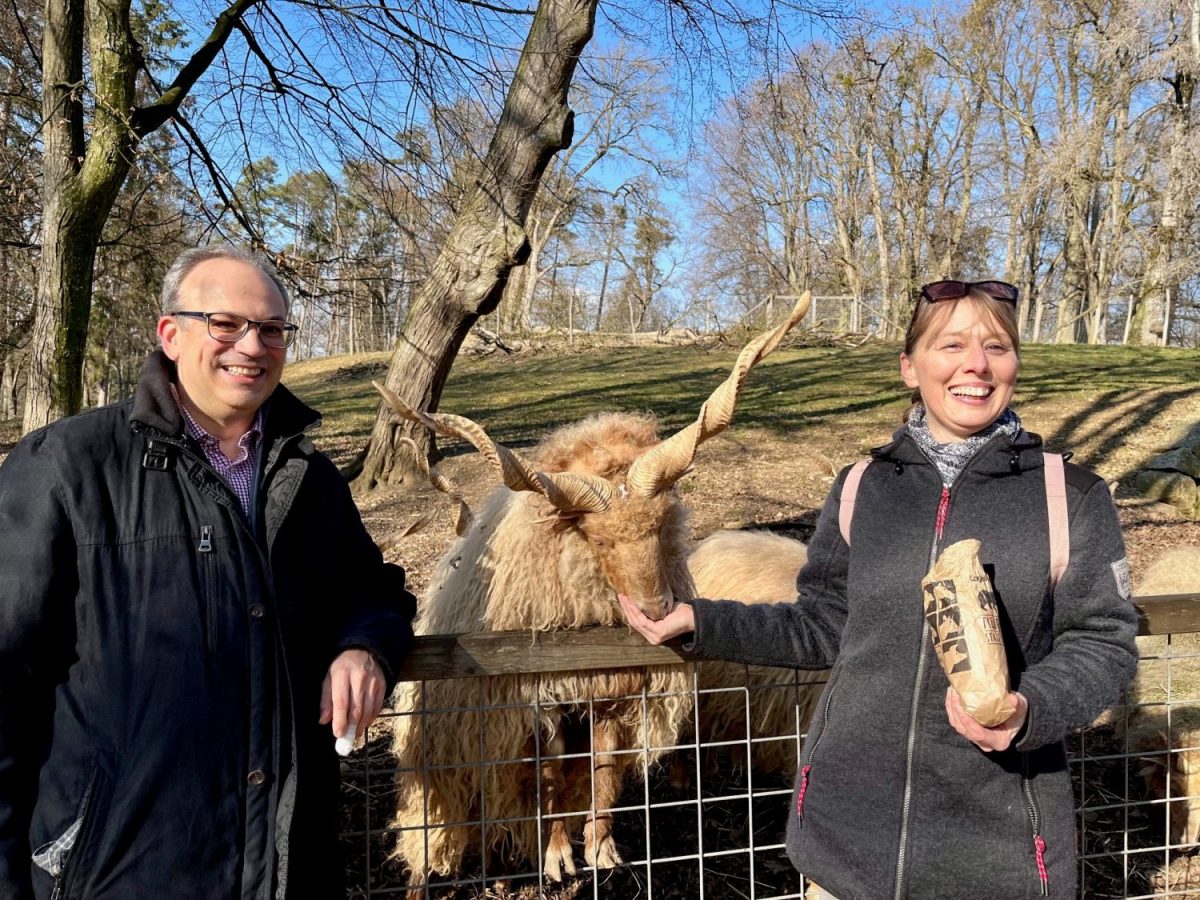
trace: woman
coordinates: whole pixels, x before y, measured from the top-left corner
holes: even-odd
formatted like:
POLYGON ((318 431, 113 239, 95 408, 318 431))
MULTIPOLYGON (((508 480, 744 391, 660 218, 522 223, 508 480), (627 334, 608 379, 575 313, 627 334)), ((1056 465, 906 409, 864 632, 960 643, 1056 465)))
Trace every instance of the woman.
POLYGON ((821 512, 794 602, 759 607, 709 599, 679 606, 657 623, 623 600, 627 621, 654 643, 691 632, 691 648, 702 656, 766 665, 833 669, 806 738, 787 830, 787 850, 796 867, 837 899, 1076 897, 1074 805, 1062 738, 1113 703, 1136 669, 1135 622, 1123 542, 1107 485, 1079 466, 1065 466, 1071 554, 1067 569, 1052 587, 1042 445, 1009 407, 1020 364, 1015 287, 1003 282, 938 281, 923 287, 900 358, 902 379, 914 392, 914 405, 890 444, 874 451, 857 492, 851 547, 840 536, 837 511, 847 472, 842 471, 821 512), (1016 712, 999 726, 985 727, 966 714, 935 658, 922 611, 921 580, 943 547, 976 537, 1000 608, 1016 712))

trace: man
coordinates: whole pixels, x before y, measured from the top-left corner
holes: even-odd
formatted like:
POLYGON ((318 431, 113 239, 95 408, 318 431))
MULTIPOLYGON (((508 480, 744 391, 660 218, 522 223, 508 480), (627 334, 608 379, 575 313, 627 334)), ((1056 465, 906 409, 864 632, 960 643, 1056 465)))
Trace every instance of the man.
POLYGON ((232 249, 204 248, 183 253, 165 277, 158 350, 147 359, 133 400, 60 421, 21 440, 0 469, 0 898, 322 898, 340 895, 341 865, 336 852, 338 769, 334 740, 352 726, 360 736, 377 714, 411 636, 414 598, 404 590, 404 570, 383 564, 335 467, 304 436, 318 417, 278 383, 293 334, 282 286, 256 258, 232 249))

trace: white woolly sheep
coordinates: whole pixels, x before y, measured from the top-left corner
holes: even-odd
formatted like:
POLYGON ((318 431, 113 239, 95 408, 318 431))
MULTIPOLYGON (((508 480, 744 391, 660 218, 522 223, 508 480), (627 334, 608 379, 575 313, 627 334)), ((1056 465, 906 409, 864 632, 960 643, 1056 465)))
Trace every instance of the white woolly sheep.
POLYGON ((1136 594, 1140 597, 1192 593, 1200 593, 1200 546, 1184 544, 1164 551, 1147 569, 1138 586, 1136 594))
MULTIPOLYGON (((1161 703, 1160 673, 1164 682, 1171 675, 1161 671, 1164 665, 1176 664, 1174 679, 1182 683, 1181 668, 1194 668, 1185 656, 1164 662, 1145 661, 1129 694, 1134 705, 1127 722, 1119 713, 1111 718, 1119 735, 1124 732, 1129 752, 1140 755, 1139 771, 1145 782, 1148 796, 1154 799, 1169 799, 1168 838, 1174 845, 1200 843, 1200 703, 1172 703, 1169 709, 1161 703)), ((1148 567, 1135 592, 1138 597, 1200 593, 1200 546, 1182 545, 1164 552, 1148 567)), ((1182 642, 1195 640, 1186 636, 1182 642)))
MULTIPOLYGON (((677 601, 694 597, 686 565, 688 542, 685 510, 671 487, 689 468, 697 446, 728 426, 745 375, 805 314, 810 298, 803 296, 787 321, 744 347, 731 374, 703 406, 696 422, 660 443, 650 416, 600 414, 550 434, 535 451, 536 467, 491 441, 479 426, 463 417, 414 411, 388 389, 375 385, 398 413, 441 434, 469 439, 501 474, 506 487, 494 491, 476 519, 438 565, 433 587, 417 623, 420 634, 517 630, 533 632, 619 623, 618 591, 627 594, 646 614, 659 619, 677 601)), ((643 772, 673 746, 692 713, 690 668, 678 665, 536 676, 519 675, 429 682, 403 688, 395 707, 414 714, 398 717, 392 746, 399 763, 396 856, 408 867, 413 884, 431 872, 456 873, 469 846, 510 859, 535 860, 539 846, 538 813, 548 822, 541 862, 544 874, 554 881, 575 872, 570 836, 583 817, 584 860, 599 869, 622 863, 612 833, 611 811, 635 762, 643 772)))
MULTIPOLYGON (((698 682, 701 689, 697 719, 703 741, 721 741, 803 734, 828 674, 826 670, 806 671, 705 661, 699 668, 698 682), (748 702, 750 735, 746 735, 748 702)), ((747 603, 791 602, 795 599, 797 574, 808 560, 804 543, 764 531, 719 531, 700 542, 687 560, 697 596, 713 599, 732 599, 747 603)), ((797 755, 797 740, 768 740, 754 744, 749 758, 754 770, 780 773, 788 777, 794 774, 797 755)))
POLYGON ((1143 780, 1150 800, 1168 800, 1167 836, 1172 846, 1200 844, 1200 707, 1192 705, 1170 707, 1156 706, 1141 707, 1134 711, 1125 727, 1117 726, 1118 733, 1125 731, 1127 751, 1138 756, 1137 772, 1143 780))

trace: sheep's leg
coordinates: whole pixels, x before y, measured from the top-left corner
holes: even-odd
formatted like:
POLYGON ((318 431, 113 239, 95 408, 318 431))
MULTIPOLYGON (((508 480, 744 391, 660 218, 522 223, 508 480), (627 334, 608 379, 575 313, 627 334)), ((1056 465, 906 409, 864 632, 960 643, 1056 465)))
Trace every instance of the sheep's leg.
MULTIPOLYGON (((564 778, 563 774, 565 743, 560 728, 545 746, 547 756, 552 757, 541 762, 542 817, 552 816, 563 811, 564 778)), ((573 877, 576 873, 571 843, 564 818, 548 818, 549 828, 545 845, 543 871, 546 877, 554 882, 561 882, 564 872, 573 877)))
POLYGON ((616 804, 621 792, 629 756, 612 752, 623 746, 620 724, 614 720, 603 719, 595 721, 592 737, 596 765, 592 777, 595 807, 584 827, 584 853, 587 863, 600 870, 619 866, 623 861, 617 850, 612 834, 612 815, 609 811, 616 804))

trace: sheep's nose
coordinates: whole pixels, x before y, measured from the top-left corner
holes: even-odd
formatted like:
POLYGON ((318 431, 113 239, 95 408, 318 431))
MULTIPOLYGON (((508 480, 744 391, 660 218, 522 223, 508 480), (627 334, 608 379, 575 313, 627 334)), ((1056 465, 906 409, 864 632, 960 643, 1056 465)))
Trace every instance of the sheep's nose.
POLYGON ((675 605, 673 594, 669 589, 657 595, 640 596, 635 599, 636 605, 650 618, 657 621, 671 611, 675 605))

